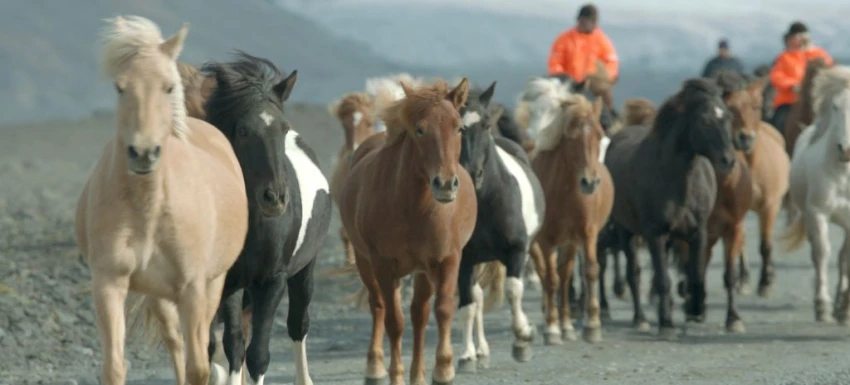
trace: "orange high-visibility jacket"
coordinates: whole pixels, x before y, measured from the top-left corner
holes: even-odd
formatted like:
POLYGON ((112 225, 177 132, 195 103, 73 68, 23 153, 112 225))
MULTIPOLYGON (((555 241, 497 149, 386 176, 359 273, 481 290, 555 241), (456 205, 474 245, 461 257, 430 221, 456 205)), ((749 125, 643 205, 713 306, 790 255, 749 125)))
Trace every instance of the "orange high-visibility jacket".
POLYGON ((773 86, 776 90, 776 94, 773 102, 774 108, 783 105, 792 104, 796 102, 798 95, 793 91, 793 87, 801 84, 805 75, 806 65, 807 61, 816 58, 823 58, 827 65, 831 65, 833 61, 830 55, 823 48, 812 46, 803 50, 786 50, 778 56, 769 75, 770 80, 773 86))
POLYGON ((548 70, 549 74, 565 73, 569 75, 577 82, 583 81, 586 76, 596 71, 596 60, 603 61, 611 79, 616 79, 618 75, 618 68, 619 60, 613 44, 600 28, 596 28, 589 34, 581 33, 574 27, 557 37, 552 46, 548 62, 548 70))

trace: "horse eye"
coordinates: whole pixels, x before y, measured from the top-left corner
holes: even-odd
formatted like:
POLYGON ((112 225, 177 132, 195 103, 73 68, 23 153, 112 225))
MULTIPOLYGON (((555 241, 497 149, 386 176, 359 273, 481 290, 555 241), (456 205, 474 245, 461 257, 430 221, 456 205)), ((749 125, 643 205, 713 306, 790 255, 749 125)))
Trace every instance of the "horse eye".
POLYGON ((123 94, 124 90, 116 83, 114 85, 115 89, 118 94, 123 94))
POLYGON ((172 85, 168 87, 167 88, 165 91, 167 94, 171 94, 173 91, 174 90, 174 86, 172 85))
POLYGON ((418 136, 423 136, 425 133, 423 129, 419 128, 417 128, 415 132, 418 136))

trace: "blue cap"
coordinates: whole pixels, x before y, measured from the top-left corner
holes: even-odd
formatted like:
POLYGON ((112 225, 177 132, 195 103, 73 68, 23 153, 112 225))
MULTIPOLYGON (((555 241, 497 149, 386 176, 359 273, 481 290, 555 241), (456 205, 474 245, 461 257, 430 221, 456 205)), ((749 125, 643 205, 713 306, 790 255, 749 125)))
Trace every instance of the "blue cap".
POLYGON ((721 49, 727 49, 729 48, 729 44, 728 40, 724 38, 719 41, 718 48, 721 49))

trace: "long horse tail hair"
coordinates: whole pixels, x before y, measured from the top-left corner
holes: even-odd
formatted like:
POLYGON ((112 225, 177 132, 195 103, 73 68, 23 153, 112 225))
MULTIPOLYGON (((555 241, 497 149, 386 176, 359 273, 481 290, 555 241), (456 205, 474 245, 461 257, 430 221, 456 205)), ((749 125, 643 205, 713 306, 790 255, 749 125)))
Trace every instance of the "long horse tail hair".
POLYGON ((499 261, 493 261, 480 265, 477 282, 482 286, 482 289, 486 288, 488 292, 484 300, 483 307, 483 312, 488 312, 500 308, 504 302, 504 286, 506 278, 506 267, 499 261))
MULTIPOLYGON (((358 272, 357 265, 353 263, 336 268, 330 268, 319 273, 319 277, 325 278, 348 277, 357 276, 358 272)), ((351 295, 344 297, 343 302, 353 304, 356 309, 361 310, 368 310, 368 291, 365 286, 361 283, 360 288, 357 292, 351 295)))
POLYGON ((127 306, 127 319, 132 320, 129 325, 127 334, 134 334, 138 335, 146 346, 151 347, 158 347, 162 342, 161 336, 163 331, 162 326, 156 315, 153 302, 156 299, 149 296, 133 293, 129 293, 126 300, 127 306))
POLYGON ((786 251, 794 251, 800 248, 806 239, 806 230, 802 212, 791 203, 788 213, 787 220, 788 222, 786 230, 780 235, 780 240, 783 246, 786 251))

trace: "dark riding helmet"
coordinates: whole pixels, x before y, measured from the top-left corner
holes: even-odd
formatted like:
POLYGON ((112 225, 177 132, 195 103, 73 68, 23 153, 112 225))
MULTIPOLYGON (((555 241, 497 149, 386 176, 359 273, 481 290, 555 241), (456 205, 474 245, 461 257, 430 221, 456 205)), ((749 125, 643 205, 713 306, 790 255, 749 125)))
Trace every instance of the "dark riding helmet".
POLYGON ((807 27, 803 22, 800 21, 796 21, 791 24, 787 33, 787 36, 789 36, 800 33, 804 33, 808 32, 808 28, 807 27))
POLYGON ((592 3, 587 3, 580 8, 577 18, 584 18, 589 19, 595 22, 598 20, 598 10, 596 6, 592 3))

